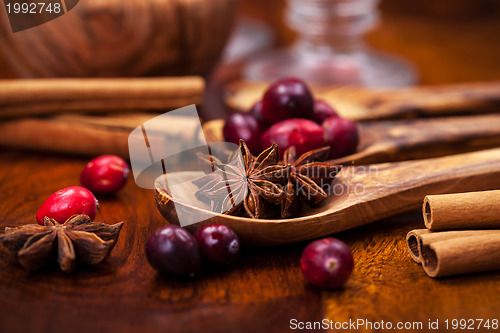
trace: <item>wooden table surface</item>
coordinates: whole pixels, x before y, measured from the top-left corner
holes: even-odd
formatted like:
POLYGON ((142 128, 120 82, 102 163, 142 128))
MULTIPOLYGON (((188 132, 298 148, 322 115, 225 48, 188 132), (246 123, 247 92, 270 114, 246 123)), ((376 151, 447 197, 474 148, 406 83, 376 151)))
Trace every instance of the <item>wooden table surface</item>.
MULTIPOLYGON (((422 322, 425 333, 429 320, 440 320, 439 332, 444 331, 444 319, 500 319, 500 273, 489 273, 433 280, 427 277, 422 269, 411 260, 405 248, 404 238, 407 231, 424 226, 419 212, 410 213, 336 235, 352 248, 356 264, 353 275, 344 288, 332 291, 322 291, 307 284, 302 277, 299 265, 300 255, 307 243, 263 248, 244 247, 241 257, 233 268, 222 272, 210 272, 195 281, 186 282, 167 280, 157 275, 148 264, 143 250, 146 239, 155 229, 165 224, 156 208, 151 191, 140 189, 131 181, 116 197, 100 198, 100 211, 96 219, 110 223, 125 220, 125 225, 117 245, 107 263, 93 269, 80 269, 70 276, 55 270, 30 275, 17 266, 12 266, 6 253, 0 251, 0 332, 244 332, 284 332, 290 330, 290 320, 319 321, 324 318, 338 322, 361 319, 373 322, 422 322)), ((419 67, 423 84, 500 79, 500 43, 500 11, 464 8, 446 15, 434 13, 430 7, 431 1, 421 1, 421 7, 400 5, 397 0, 385 0, 383 7, 384 25, 368 37, 374 46, 404 55, 419 67)), ((0 227, 33 223, 36 211, 46 197, 58 189, 79 183, 79 174, 87 160, 83 158, 0 148, 0 227)), ((279 24, 281 2, 258 1, 243 3, 243 10, 255 16, 269 19, 278 30, 280 43, 290 42, 291 34, 279 24)), ((11 75, 7 67, 0 63, 0 72, 4 78, 11 75)), ((222 69, 216 76, 216 80, 227 77, 222 69)), ((362 326, 358 331, 373 331, 368 327, 362 326)), ((206 117, 214 117, 215 111, 206 117)))

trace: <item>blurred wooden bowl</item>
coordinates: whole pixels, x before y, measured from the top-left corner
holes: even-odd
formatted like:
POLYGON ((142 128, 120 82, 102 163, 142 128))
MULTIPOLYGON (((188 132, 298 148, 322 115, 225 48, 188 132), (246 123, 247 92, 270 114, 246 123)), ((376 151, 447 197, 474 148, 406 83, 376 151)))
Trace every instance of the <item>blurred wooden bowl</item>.
POLYGON ((7 18, 4 6, 0 6, 0 48, 7 63, 20 77, 115 77, 197 75, 207 75, 218 60, 231 30, 237 0, 109 0, 105 1, 89 0, 81 0, 75 8, 59 18, 29 30, 13 33, 7 18))

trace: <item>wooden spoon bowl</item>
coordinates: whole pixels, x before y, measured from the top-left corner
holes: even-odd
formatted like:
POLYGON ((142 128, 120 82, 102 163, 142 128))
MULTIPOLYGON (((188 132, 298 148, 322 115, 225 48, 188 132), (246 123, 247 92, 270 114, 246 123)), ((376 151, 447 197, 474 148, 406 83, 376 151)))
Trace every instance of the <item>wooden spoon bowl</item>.
MULTIPOLYGON (((253 219, 214 213, 195 207, 191 203, 195 201, 194 193, 197 189, 195 184, 181 195, 182 200, 175 202, 164 185, 164 179, 158 178, 155 187, 155 199, 159 210, 168 222, 180 225, 176 209, 183 209, 183 216, 207 214, 207 218, 201 222, 187 226, 191 231, 205 224, 221 223, 233 228, 245 244, 262 245, 283 244, 313 239, 367 224, 383 218, 417 208, 422 205, 423 198, 427 195, 496 189, 500 188, 500 148, 464 154, 423 160, 380 164, 368 166, 357 166, 345 167, 332 185, 335 194, 329 197, 322 205, 309 210, 299 217, 290 219, 253 219)), ((183 172, 187 176, 193 176, 188 172, 183 172)))

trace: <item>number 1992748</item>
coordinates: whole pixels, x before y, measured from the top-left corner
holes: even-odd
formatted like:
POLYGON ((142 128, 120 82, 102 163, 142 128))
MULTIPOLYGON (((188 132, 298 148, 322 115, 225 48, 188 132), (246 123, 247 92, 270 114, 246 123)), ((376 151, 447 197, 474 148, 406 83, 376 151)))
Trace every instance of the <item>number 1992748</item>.
POLYGON ((8 14, 21 14, 19 13, 26 14, 33 14, 50 13, 59 14, 62 12, 62 8, 61 3, 45 3, 41 2, 35 3, 36 2, 28 3, 10 3, 6 4, 8 14))

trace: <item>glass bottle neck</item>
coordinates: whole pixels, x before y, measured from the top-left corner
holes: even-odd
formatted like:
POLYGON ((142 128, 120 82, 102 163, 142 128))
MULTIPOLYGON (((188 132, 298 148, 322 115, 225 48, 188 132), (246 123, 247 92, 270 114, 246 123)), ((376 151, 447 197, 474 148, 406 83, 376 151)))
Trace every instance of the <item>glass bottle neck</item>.
POLYGON ((379 0, 288 0, 288 5, 285 15, 285 21, 290 28, 297 32, 297 40, 294 46, 302 52, 313 53, 317 55, 324 54, 349 54, 360 52, 364 49, 363 34, 372 29, 377 25, 379 18, 377 7, 379 0))

